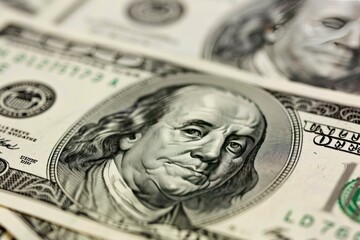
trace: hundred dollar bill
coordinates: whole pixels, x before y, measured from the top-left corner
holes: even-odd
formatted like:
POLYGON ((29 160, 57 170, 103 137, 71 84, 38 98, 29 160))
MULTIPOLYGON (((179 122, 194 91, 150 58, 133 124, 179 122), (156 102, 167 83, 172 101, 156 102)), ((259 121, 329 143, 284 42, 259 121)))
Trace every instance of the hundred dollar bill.
POLYGON ((256 0, 133 0, 89 0, 61 19, 57 18, 59 25, 67 29, 89 33, 120 41, 125 41, 163 49, 169 51, 222 63, 241 69, 261 74, 274 81, 294 81, 302 83, 356 94, 360 93, 359 81, 360 77, 360 38, 359 34, 360 2, 356 0, 270 0, 266 1, 256 0))
MULTIPOLYGON (((289 239, 359 239, 359 225, 359 160, 360 150, 359 97, 292 83, 268 82, 257 76, 214 64, 179 57, 157 51, 56 31, 46 26, 11 20, 0 23, 0 201, 0 205, 17 211, 96 238, 117 239, 289 239)), ((61 234, 60 228, 53 228, 49 235, 61 234)))

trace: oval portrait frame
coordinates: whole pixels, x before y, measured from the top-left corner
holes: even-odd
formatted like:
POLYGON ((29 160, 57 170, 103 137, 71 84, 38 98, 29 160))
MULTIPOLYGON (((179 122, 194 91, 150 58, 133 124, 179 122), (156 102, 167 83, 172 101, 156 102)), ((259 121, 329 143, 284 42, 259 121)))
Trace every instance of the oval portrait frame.
MULTIPOLYGON (((241 199, 236 199, 229 208, 204 214, 190 211, 190 220, 194 226, 201 226, 211 224, 240 213, 255 205, 266 198, 280 186, 291 173, 296 165, 301 148, 302 137, 299 119, 295 112, 290 109, 285 109, 281 103, 269 93, 263 90, 235 80, 231 80, 220 77, 201 74, 187 73, 180 73, 178 74, 151 78, 132 85, 116 93, 112 96, 103 101, 78 120, 63 136, 60 140, 50 156, 49 173, 50 179, 58 184, 65 194, 77 205, 78 204, 70 193, 72 190, 62 184, 63 179, 69 180, 69 169, 66 164, 59 161, 60 156, 64 148, 73 135, 83 126, 89 123, 96 123, 103 117, 123 110, 130 106, 140 97, 154 92, 162 88, 180 85, 190 85, 192 84, 219 87, 237 93, 253 101, 259 108, 262 112, 267 122, 266 136, 255 158, 255 168, 259 176, 259 180, 255 187, 244 195, 241 199)), ((72 186, 76 189, 76 182, 72 186)))

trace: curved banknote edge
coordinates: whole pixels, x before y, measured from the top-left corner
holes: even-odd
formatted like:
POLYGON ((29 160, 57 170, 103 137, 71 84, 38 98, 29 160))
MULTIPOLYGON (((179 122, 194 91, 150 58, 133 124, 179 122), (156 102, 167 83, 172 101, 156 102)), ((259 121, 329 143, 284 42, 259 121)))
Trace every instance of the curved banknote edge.
MULTIPOLYGON (((260 78, 247 73, 239 73, 211 64, 188 60, 140 49, 92 40, 53 31, 46 27, 29 25, 20 21, 7 21, 2 24, 0 31, 0 75, 3 80, 0 86, 0 204, 64 227, 100 238, 117 239, 125 234, 134 238, 181 239, 266 239, 276 236, 325 236, 329 239, 345 232, 357 236, 358 216, 357 185, 359 146, 359 106, 357 97, 323 90, 313 93, 312 88, 291 84, 263 84, 259 82, 257 87, 243 83, 260 78), (143 172, 134 187, 127 173, 143 172), (167 160, 158 166, 156 159, 160 152, 167 160), (151 184, 142 186, 150 178, 156 187, 151 184), (317 222, 327 223, 325 232, 322 225, 317 222)), ((27 219, 38 233, 42 231, 35 220, 27 219)), ((55 227, 48 235, 62 234, 55 227)))

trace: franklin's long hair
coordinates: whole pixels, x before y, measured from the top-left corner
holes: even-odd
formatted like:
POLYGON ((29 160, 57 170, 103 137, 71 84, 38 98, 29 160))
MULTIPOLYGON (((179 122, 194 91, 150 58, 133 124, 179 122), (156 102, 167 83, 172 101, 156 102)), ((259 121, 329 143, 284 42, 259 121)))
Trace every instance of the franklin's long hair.
POLYGON ((267 1, 255 1, 246 7, 242 7, 243 10, 240 11, 224 24, 225 28, 221 31, 217 33, 217 39, 213 44, 212 56, 213 60, 240 67, 245 59, 255 54, 257 50, 262 48, 267 42, 263 34, 270 28, 274 28, 278 25, 284 25, 292 19, 296 14, 298 10, 302 5, 305 0, 269 0, 267 1))

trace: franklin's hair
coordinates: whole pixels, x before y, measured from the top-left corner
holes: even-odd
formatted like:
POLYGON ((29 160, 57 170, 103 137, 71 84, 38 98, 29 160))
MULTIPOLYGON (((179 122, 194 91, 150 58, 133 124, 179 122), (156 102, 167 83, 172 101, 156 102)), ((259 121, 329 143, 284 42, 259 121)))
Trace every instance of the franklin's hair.
MULTIPOLYGON (((91 123, 84 126, 73 136, 65 147, 60 157, 60 161, 70 167, 68 168, 85 172, 93 166, 113 158, 121 151, 119 142, 121 138, 135 136, 136 133, 144 132, 152 125, 156 123, 167 112, 172 103, 176 98, 178 93, 185 89, 189 85, 181 85, 163 88, 155 92, 139 98, 132 106, 124 110, 106 116, 100 119, 98 123, 91 123)), ((205 197, 197 197, 196 203, 192 202, 191 207, 196 205, 207 211, 211 211, 215 207, 223 208, 230 205, 231 200, 235 197, 240 197, 253 188, 256 184, 258 180, 258 175, 254 166, 254 160, 260 146, 264 140, 266 129, 266 121, 264 117, 260 120, 264 122, 264 129, 260 140, 249 155, 245 163, 237 173, 219 188, 207 193, 205 197), (211 205, 212 209, 207 208, 211 205)), ((242 97, 244 100, 258 109, 258 107, 251 101, 238 94, 232 93, 224 89, 213 87, 216 90, 242 97)), ((190 85, 193 86, 203 86, 201 85, 190 85)))
POLYGON ((211 54, 214 60, 237 66, 241 66, 245 57, 250 56, 260 49, 266 44, 266 40, 263 34, 271 28, 275 28, 280 25, 284 25, 290 21, 296 14, 298 10, 302 5, 305 0, 270 0, 268 1, 256 1, 242 11, 237 13, 234 17, 227 22, 225 29, 217 34, 218 38, 214 44, 213 42, 214 48, 211 54))

